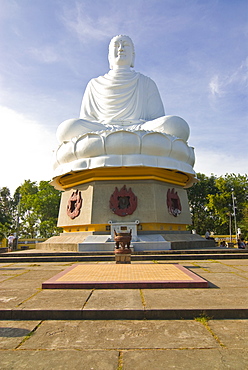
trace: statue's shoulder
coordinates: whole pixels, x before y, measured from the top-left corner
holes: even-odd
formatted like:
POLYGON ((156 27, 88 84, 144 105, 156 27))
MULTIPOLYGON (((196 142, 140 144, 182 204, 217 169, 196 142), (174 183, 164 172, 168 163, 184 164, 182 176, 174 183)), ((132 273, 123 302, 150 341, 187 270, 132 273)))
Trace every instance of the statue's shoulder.
POLYGON ((150 78, 150 77, 143 74, 139 72, 136 72, 139 74, 140 78, 141 78, 145 80, 150 82, 151 81, 152 83, 156 83, 151 79, 153 78, 150 78))
POLYGON ((139 80, 144 84, 146 84, 147 88, 156 88, 156 83, 149 77, 138 72, 139 76, 139 80))
POLYGON ((92 87, 96 87, 97 85, 101 84, 101 85, 106 83, 107 77, 106 79, 107 74, 106 74, 102 76, 101 75, 97 77, 90 79, 87 85, 87 87, 88 89, 92 87))

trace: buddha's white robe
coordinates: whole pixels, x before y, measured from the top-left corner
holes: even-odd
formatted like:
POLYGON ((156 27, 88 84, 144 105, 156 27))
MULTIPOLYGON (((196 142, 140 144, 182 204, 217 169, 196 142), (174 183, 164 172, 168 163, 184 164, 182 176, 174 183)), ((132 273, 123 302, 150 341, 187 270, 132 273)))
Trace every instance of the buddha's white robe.
POLYGON ((164 116, 164 107, 157 87, 152 79, 134 71, 123 72, 110 70, 107 74, 91 80, 87 85, 83 99, 80 115, 81 119, 91 122, 97 122, 106 125, 114 125, 127 126, 138 125, 155 119, 164 116))
POLYGON ((137 131, 141 130, 158 132, 173 135, 184 140, 186 142, 189 136, 189 128, 187 123, 179 117, 171 116, 165 116, 163 104, 158 90, 154 81, 140 73, 133 71, 120 71, 110 70, 107 74, 91 80, 88 84, 85 91, 80 114, 80 119, 70 119, 61 123, 57 130, 57 138, 60 143, 72 140, 72 138, 92 132, 124 130, 137 131))

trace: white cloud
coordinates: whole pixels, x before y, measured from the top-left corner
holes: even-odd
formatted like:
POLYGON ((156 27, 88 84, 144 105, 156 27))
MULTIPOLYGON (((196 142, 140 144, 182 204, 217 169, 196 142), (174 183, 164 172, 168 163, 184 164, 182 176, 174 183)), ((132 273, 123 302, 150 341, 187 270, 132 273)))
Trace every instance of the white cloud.
POLYGON ((242 61, 241 65, 227 78, 226 83, 227 84, 238 83, 242 85, 244 85, 243 84, 247 86, 248 80, 248 58, 247 56, 246 60, 242 61))
POLYGON ((52 151, 57 145, 54 135, 52 134, 39 123, 29 119, 23 115, 3 106, 0 106, 0 119, 2 123, 1 130, 0 159, 1 157, 1 172, 0 187, 6 186, 11 190, 12 194, 20 184, 29 179, 32 181, 50 180, 52 176, 52 151))
POLYGON ((221 88, 219 78, 216 74, 215 76, 213 76, 209 84, 210 91, 212 95, 221 95, 221 88))
POLYGON ((99 16, 95 13, 94 17, 91 17, 88 13, 84 4, 77 2, 74 8, 65 8, 63 13, 62 19, 64 23, 67 28, 75 33, 81 42, 87 42, 91 39, 103 40, 114 32, 118 23, 118 17, 112 18, 110 23, 109 17, 105 16, 99 16))
POLYGON ((229 154, 226 152, 222 154, 221 147, 216 149, 215 151, 211 150, 203 149, 199 147, 196 150, 196 161, 194 169, 197 172, 199 172, 209 176, 213 174, 217 176, 223 176, 228 173, 242 174, 243 175, 248 172, 247 164, 248 160, 247 155, 239 154, 235 152, 230 152, 229 154))
POLYGON ((218 96, 220 97, 225 95, 228 91, 232 91, 237 85, 240 89, 244 88, 242 87, 247 88, 248 80, 248 58, 245 59, 247 60, 242 61, 240 65, 235 69, 237 70, 232 71, 231 70, 229 74, 221 75, 214 75, 211 79, 209 84, 209 88, 212 95, 214 96, 218 96))
POLYGON ((59 56, 55 51, 55 50, 54 46, 50 46, 46 45, 48 46, 37 48, 33 48, 29 50, 30 54, 37 60, 41 62, 41 61, 45 63, 53 63, 59 60, 59 56))

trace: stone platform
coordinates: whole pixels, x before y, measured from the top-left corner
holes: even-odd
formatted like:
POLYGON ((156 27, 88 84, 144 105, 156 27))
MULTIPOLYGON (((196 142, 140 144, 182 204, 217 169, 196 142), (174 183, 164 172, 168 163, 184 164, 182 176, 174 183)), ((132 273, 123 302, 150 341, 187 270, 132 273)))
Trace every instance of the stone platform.
MULTIPOLYGON (((145 251, 156 251, 193 249, 214 248, 215 244, 213 240, 207 240, 199 235, 188 232, 175 233, 175 232, 164 232, 159 234, 157 233, 149 234, 149 233, 137 235, 137 240, 131 242, 133 250, 138 252, 145 251)), ((114 250, 115 243, 111 238, 111 234, 98 235, 91 232, 71 232, 69 233, 62 233, 58 236, 54 236, 42 243, 38 243, 35 248, 38 250, 56 251, 93 252, 109 252, 114 250)))
POLYGON ((98 265, 92 264, 77 264, 70 267, 61 272, 50 279, 42 283, 42 289, 94 289, 98 288, 105 289, 127 289, 156 288, 208 288, 208 282, 182 266, 178 264, 137 264, 127 265, 105 264, 98 265))
MULTIPOLYGON (((166 251, 174 262, 209 282, 209 288, 161 289, 42 289, 42 283, 50 279, 70 266, 75 266, 70 258, 80 258, 80 253, 72 257, 70 252, 64 253, 64 261, 54 256, 40 256, 41 252, 24 251, 7 253, 12 259, 2 255, 0 262, 0 370, 19 369, 32 370, 53 369, 57 370, 106 369, 112 370, 121 369, 149 370, 180 369, 208 370, 213 369, 223 370, 227 369, 244 370, 248 368, 248 265, 247 250, 226 250, 227 259, 217 251, 205 251, 199 260, 199 251, 186 251, 188 260, 178 260, 179 256, 175 251, 166 251)), ((114 261, 109 260, 102 263, 99 255, 95 255, 95 269, 104 266, 115 266, 114 261)), ((152 258, 154 266, 168 266, 167 262, 157 260, 164 254, 146 256, 152 258)), ((146 271, 151 265, 151 261, 132 261, 132 265, 142 265, 146 271)), ((87 261, 83 266, 90 266, 87 261)))
MULTIPOLYGON (((33 259, 28 261, 13 257, 11 262, 3 256, 0 265, 0 320, 145 320, 168 320, 193 319, 202 315, 218 319, 248 319, 248 260, 245 253, 240 254, 234 253, 234 259, 219 259, 217 254, 215 258, 212 254, 206 255, 204 260, 195 259, 196 255, 192 254, 190 260, 177 260, 175 255, 172 262, 176 263, 207 281, 209 288, 161 289, 70 289, 42 289, 42 283, 50 279, 70 266, 76 266, 73 262, 66 261, 54 262, 49 259, 33 259)), ((105 262, 95 261, 96 268, 107 264, 111 266, 115 265, 114 261, 105 262)), ((132 262, 131 266, 137 264, 146 267, 151 266, 151 261, 132 262)), ((155 255, 153 265, 167 266, 168 262, 156 260, 155 255)), ((32 251, 7 253, 10 255, 25 254, 32 251)), ((90 265, 85 261, 84 266, 90 265)))

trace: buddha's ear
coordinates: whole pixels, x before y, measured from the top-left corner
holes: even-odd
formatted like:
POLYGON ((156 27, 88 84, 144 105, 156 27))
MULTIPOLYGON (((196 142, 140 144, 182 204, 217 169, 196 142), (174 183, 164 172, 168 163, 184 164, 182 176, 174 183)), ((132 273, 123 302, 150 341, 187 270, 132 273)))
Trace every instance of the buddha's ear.
POLYGON ((132 59, 130 67, 133 68, 134 68, 135 56, 135 52, 134 45, 131 39, 130 38, 133 52, 132 55, 132 59))
POLYGON ((133 68, 134 68, 135 54, 135 52, 133 52, 132 62, 131 63, 130 67, 133 68))
POLYGON ((112 69, 113 69, 113 65, 111 59, 110 53, 108 54, 109 68, 112 69))

